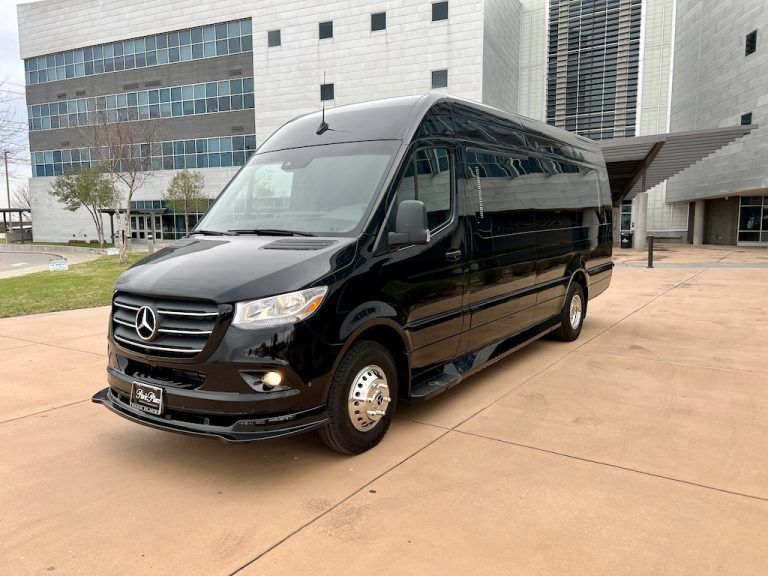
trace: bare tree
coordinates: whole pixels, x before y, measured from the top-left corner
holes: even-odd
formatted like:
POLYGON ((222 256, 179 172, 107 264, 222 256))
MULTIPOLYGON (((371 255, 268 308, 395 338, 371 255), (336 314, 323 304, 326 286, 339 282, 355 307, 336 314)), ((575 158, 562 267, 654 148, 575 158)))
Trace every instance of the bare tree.
POLYGON ((5 151, 8 151, 10 159, 16 161, 20 160, 20 154, 24 151, 23 136, 26 131, 24 123, 16 118, 14 107, 14 102, 23 99, 23 94, 20 89, 15 91, 9 84, 7 80, 0 79, 0 155, 5 151))
MULTIPOLYGON (((16 102, 24 99, 23 87, 17 88, 6 79, 0 79, 0 172, 8 179, 18 176, 14 169, 22 165, 28 165, 29 161, 25 146, 26 124, 17 118, 15 112, 16 102), (4 174, 7 168, 8 174, 4 174)), ((6 182, 2 181, 3 198, 7 193, 9 205, 11 204, 10 191, 5 189, 6 182)))
POLYGON ((120 252, 120 262, 126 264, 131 245, 129 228, 132 198, 151 176, 153 171, 152 157, 160 158, 161 120, 157 118, 142 120, 115 116, 116 110, 106 110, 103 96, 95 100, 95 111, 88 113, 89 125, 78 128, 83 139, 91 149, 91 161, 96 160, 105 174, 109 176, 117 192, 114 209, 117 226, 117 242, 120 252))
MULTIPOLYGON (((11 207, 20 209, 31 210, 31 193, 28 184, 21 184, 14 189, 11 196, 11 207)), ((22 217, 27 221, 31 220, 30 213, 24 212, 22 217)))

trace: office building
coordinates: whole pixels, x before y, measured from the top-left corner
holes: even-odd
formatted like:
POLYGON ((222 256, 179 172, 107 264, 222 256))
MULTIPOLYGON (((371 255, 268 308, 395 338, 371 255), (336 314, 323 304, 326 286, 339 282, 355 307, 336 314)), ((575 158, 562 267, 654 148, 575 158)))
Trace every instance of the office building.
MULTIPOLYGON (((768 23, 768 5, 760 0, 733 0, 715 3, 694 0, 522 0, 522 31, 520 77, 530 83, 520 87, 519 112, 596 139, 616 138, 766 123, 768 111, 768 82, 764 73, 768 65, 768 54, 760 41, 768 23), (547 53, 542 55, 541 38, 546 38, 547 53), (546 75, 539 72, 546 65, 546 75)), ((615 231, 635 231, 635 246, 642 246, 645 234, 685 242, 739 245, 768 244, 768 138, 766 129, 757 128, 749 135, 729 145, 649 191, 623 203, 615 210, 615 231)))
POLYGON ((62 241, 95 237, 95 229, 86 212, 69 213, 48 192, 55 176, 96 162, 97 153, 83 136, 94 122, 157 124, 160 137, 150 147, 153 173, 133 196, 132 236, 142 242, 151 230, 159 240, 173 239, 183 233, 182 217, 166 208, 162 197, 173 175, 181 168, 199 170, 205 177, 207 195, 213 200, 235 172, 273 131, 296 115, 329 106, 440 90, 512 111, 517 107, 520 6, 518 0, 476 0, 462 1, 388 0, 373 2, 251 0, 244 2, 222 0, 212 4, 183 0, 160 3, 148 0, 80 1, 48 0, 18 5, 21 56, 25 63, 33 175, 30 180, 36 241, 62 241))
MULTIPOLYGON (((140 241, 152 227, 163 240, 180 236, 181 216, 164 208, 162 196, 176 170, 185 166, 205 173, 206 193, 213 199, 258 144, 292 116, 327 106, 440 90, 520 113, 596 139, 620 138, 767 122, 768 52, 763 48, 768 6, 760 0, 730 0, 713 4, 698 0, 411 0, 355 3, 258 0, 242 3, 225 0, 206 6, 183 0, 168 3, 86 0, 76 5, 60 0, 18 5, 21 54, 26 61, 33 169, 32 189, 36 239, 61 241, 94 233, 86 214, 65 212, 47 193, 53 177, 76 164, 93 162, 79 135, 91 108, 103 108, 115 122, 139 122, 147 118, 161 122, 165 139, 153 148, 154 174, 134 197, 134 236, 140 241)), ((620 231, 635 231, 635 246, 643 246, 646 233, 671 241, 744 244, 768 244, 768 141, 759 128, 664 183, 617 206, 614 215, 616 240, 620 231)))
MULTIPOLYGON (((674 0, 523 0, 521 6, 522 33, 521 38, 519 109, 521 113, 594 139, 622 138, 667 132, 670 80, 672 57, 671 43, 674 32, 674 0)), ((665 197, 665 184, 661 184, 641 198, 643 221, 649 233, 680 239, 687 233, 688 204, 668 204, 665 197)), ((635 230, 640 202, 627 201, 615 210, 615 232, 635 230)))

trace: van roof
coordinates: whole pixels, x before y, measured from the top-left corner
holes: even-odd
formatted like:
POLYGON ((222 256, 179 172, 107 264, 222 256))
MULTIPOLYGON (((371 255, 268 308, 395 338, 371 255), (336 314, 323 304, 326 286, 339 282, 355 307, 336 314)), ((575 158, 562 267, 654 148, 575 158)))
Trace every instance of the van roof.
POLYGON ((434 108, 453 104, 517 124, 523 131, 555 139, 568 145, 592 151, 599 151, 598 144, 590 139, 559 129, 542 122, 465 99, 438 92, 431 92, 423 95, 389 98, 325 109, 325 121, 331 128, 322 134, 316 134, 323 117, 321 110, 299 116, 284 125, 265 141, 260 148, 259 152, 312 145, 371 140, 410 140, 424 117, 434 108))

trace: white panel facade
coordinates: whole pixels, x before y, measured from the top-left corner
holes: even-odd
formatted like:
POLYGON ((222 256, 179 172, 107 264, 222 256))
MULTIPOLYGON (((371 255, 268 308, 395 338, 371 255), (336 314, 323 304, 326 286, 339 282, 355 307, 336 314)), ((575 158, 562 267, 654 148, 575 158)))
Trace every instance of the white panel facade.
POLYGON ((547 0, 521 0, 521 17, 520 56, 519 60, 520 64, 518 98, 518 113, 540 121, 546 121, 546 93, 548 29, 547 24, 547 0))
POLYGON ((521 29, 519 0, 489 0, 484 3, 484 30, 482 54, 483 66, 482 101, 488 105, 512 112, 518 112, 519 60, 519 41, 521 29))
MULTIPOLYGON (((32 203, 35 242, 66 242, 73 239, 96 239, 96 229, 90 215, 84 208, 73 213, 63 209, 62 205, 49 193, 54 177, 36 177, 29 180, 32 203)), ((156 171, 149 175, 142 187, 135 192, 132 199, 134 201, 162 199, 172 179, 177 171, 156 171)), ((205 194, 210 198, 215 198, 238 170, 238 166, 227 168, 212 168, 199 170, 205 177, 205 194)), ((109 218, 105 217, 105 236, 109 236, 109 218)))
POLYGON ((675 58, 672 94, 671 130, 678 131, 738 125, 742 114, 752 112, 752 123, 761 126, 750 134, 711 155, 669 181, 667 187, 668 200, 689 200, 746 194, 765 194, 768 187, 768 59, 768 4, 763 0, 740 0, 736 2, 704 2, 700 0, 678 0, 675 35, 675 58), (752 30, 758 30, 757 51, 745 56, 745 37, 752 30))
MULTIPOLYGON (((67 242, 71 240, 83 240, 88 241, 97 239, 96 229, 90 214, 84 209, 73 212, 64 209, 62 205, 53 197, 49 193, 53 178, 30 178, 29 183, 31 201, 34 241, 39 242, 67 242)), ((104 216, 103 220, 105 227, 105 236, 109 237, 109 216, 104 216)))
POLYGON ((19 24, 20 54, 22 58, 47 54, 54 52, 140 36, 252 16, 254 8, 265 1, 216 0, 212 2, 196 2, 189 0, 172 0, 161 2, 154 0, 45 0, 37 2, 17 4, 19 24))
POLYGON ((482 101, 483 39, 483 0, 449 3, 449 19, 431 22, 431 3, 420 0, 400 0, 386 2, 352 3, 344 1, 330 2, 266 2, 253 20, 257 142, 261 142, 284 123, 299 114, 316 110, 321 106, 319 88, 325 72, 326 82, 334 84, 335 99, 325 105, 337 106, 379 98, 422 94, 431 90, 431 71, 448 69, 448 87, 441 90, 477 101, 482 101), (370 13, 387 12, 387 29, 375 32, 370 31, 370 13), (318 22, 333 20, 333 39, 318 40, 318 22), (281 47, 266 48, 267 31, 281 29, 281 47))
MULTIPOLYGON (((661 134, 669 131, 669 104, 671 84, 672 45, 675 11, 675 0, 645 0, 643 8, 644 29, 641 62, 642 72, 638 105, 638 135, 661 134)), ((648 192, 647 219, 647 232, 651 234, 666 236, 680 236, 687 230, 688 220, 688 203, 666 203, 666 183, 662 183, 648 192)))
POLYGON ((643 16, 644 22, 643 49, 641 56, 642 70, 638 116, 638 135, 666 133, 668 126, 668 112, 670 81, 670 68, 672 53, 672 38, 674 23, 674 0, 645 0, 643 16))

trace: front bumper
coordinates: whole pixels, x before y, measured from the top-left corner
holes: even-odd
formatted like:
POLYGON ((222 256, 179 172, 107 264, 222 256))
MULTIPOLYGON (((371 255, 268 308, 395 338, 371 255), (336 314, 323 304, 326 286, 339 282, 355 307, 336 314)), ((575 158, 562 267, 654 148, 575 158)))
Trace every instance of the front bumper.
POLYGON ((154 428, 188 435, 219 438, 228 442, 247 442, 285 437, 306 432, 319 427, 327 422, 326 407, 322 406, 301 412, 267 417, 249 417, 245 415, 231 422, 213 422, 214 418, 207 416, 179 411, 167 411, 163 416, 157 416, 132 408, 127 397, 119 391, 108 387, 95 394, 92 398, 93 403, 102 404, 115 413, 131 421, 154 428))

